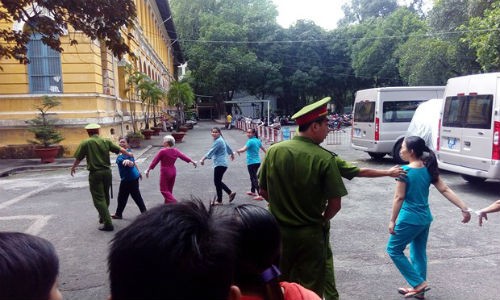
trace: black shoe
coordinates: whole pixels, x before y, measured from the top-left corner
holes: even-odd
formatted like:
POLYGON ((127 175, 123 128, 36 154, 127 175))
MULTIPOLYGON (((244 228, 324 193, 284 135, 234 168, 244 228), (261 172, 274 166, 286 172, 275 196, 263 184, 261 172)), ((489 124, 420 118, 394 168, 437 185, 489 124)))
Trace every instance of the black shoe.
POLYGON ((111 215, 111 218, 114 219, 122 219, 122 216, 120 215, 114 214, 116 215, 111 215))
POLYGON ((232 192, 229 196, 229 203, 230 203, 235 199, 236 193, 237 192, 232 192))
POLYGON ((101 231, 112 231, 114 230, 114 226, 112 225, 104 225, 104 226, 97 228, 101 231))

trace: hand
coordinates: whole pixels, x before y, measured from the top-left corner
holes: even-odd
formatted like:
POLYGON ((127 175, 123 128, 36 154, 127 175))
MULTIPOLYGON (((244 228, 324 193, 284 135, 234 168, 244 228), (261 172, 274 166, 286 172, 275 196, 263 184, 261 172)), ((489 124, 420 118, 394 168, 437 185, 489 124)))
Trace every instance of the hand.
POLYGON ((142 174, 140 173, 139 172, 140 176, 139 174, 139 179, 142 180, 143 178, 142 174))
POLYGON ((390 221, 389 224, 388 229, 390 234, 395 235, 395 231, 394 230, 395 226, 395 222, 394 221, 390 221))
POLYGON ((470 221, 471 217, 471 213, 468 211, 462 211, 462 217, 463 215, 462 223, 468 223, 470 221))
POLYGON ((401 176, 406 177, 406 174, 407 172, 399 166, 397 165, 392 167, 388 170, 389 172, 389 176, 394 177, 399 177, 401 176))
POLYGON ((483 224, 483 217, 486 222, 488 220, 487 213, 482 211, 478 211, 479 217, 479 226, 482 226, 483 224))
POLYGON ((197 165, 196 161, 193 161, 191 162, 196 169, 197 165))
POLYGON ((204 163, 204 160, 200 160, 200 163, 203 167, 204 163))
POLYGON ((240 151, 238 151, 240 150, 236 151, 239 157, 240 155, 240 151))
POLYGON ((134 164, 131 160, 125 159, 127 160, 123 160, 122 165, 127 167, 131 167, 135 165, 134 164))
POLYGON ((231 161, 234 161, 235 155, 234 157, 234 153, 233 153, 230 155, 231 161))
POLYGON ((146 171, 145 172, 146 178, 149 178, 149 169, 146 171))

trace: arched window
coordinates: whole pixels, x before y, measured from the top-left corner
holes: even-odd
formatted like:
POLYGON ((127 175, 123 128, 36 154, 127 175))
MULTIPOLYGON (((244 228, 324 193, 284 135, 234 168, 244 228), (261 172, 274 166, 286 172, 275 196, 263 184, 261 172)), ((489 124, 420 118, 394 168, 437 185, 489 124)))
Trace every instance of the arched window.
POLYGON ((33 33, 28 44, 28 57, 30 62, 28 65, 28 70, 30 93, 38 94, 43 93, 43 94, 50 93, 62 93, 62 77, 60 53, 52 49, 41 41, 42 35, 38 33, 33 33))

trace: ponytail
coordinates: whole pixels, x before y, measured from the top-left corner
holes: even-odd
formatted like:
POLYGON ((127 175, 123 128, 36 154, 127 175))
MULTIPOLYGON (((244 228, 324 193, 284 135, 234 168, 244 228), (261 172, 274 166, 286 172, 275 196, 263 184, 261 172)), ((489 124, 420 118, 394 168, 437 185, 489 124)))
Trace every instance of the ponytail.
POLYGON ((422 159, 426 167, 431 175, 431 182, 433 183, 437 182, 437 181, 439 177, 439 172, 437 159, 435 153, 426 146, 425 145, 423 156, 422 154, 422 159))

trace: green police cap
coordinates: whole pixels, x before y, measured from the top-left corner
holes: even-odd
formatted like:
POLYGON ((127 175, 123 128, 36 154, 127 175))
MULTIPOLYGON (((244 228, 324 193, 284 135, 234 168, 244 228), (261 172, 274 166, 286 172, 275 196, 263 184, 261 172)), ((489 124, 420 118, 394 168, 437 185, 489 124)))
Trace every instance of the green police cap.
POLYGON ((102 127, 98 124, 94 123, 91 123, 85 126, 86 131, 87 130, 92 129, 98 129, 102 127))
POLYGON ((330 97, 326 97, 318 101, 308 105, 304 107, 292 116, 292 119, 296 120, 296 122, 299 126, 310 122, 322 116, 327 115, 327 104, 331 99, 330 97))

